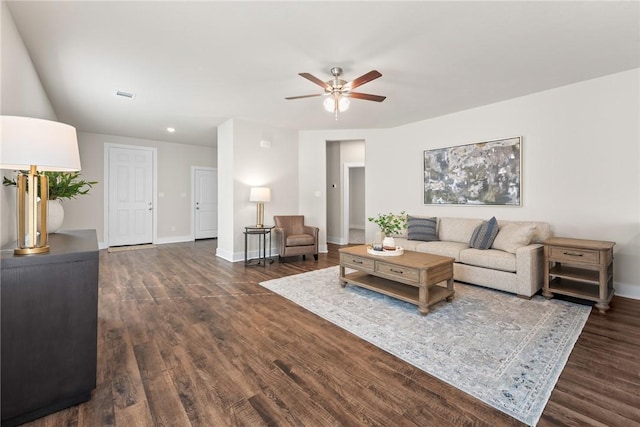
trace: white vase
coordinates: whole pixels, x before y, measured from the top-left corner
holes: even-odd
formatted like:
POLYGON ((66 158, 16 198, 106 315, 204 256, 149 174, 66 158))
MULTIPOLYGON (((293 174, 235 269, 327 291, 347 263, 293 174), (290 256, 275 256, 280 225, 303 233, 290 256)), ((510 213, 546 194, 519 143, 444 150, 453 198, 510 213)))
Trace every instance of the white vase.
POLYGON ((47 211, 48 216, 47 223, 47 233, 54 233, 59 230, 63 223, 64 217, 64 210, 60 200, 56 199, 54 200, 48 200, 47 211))
POLYGON ((395 250, 396 248, 395 241, 393 237, 385 236, 382 242, 382 244, 384 249, 391 250, 395 250))

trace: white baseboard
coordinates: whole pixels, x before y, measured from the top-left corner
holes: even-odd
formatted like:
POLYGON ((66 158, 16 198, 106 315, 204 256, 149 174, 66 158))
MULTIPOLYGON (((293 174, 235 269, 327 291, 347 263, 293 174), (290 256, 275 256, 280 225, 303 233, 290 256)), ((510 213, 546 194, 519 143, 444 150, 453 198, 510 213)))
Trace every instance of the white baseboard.
POLYGON ((614 282, 615 295, 619 296, 633 299, 640 300, 640 286, 636 285, 617 283, 614 282))
POLYGON ((157 238, 156 244, 181 243, 184 242, 192 242, 194 241, 193 236, 189 235, 184 235, 182 236, 173 236, 169 237, 157 238))
POLYGON ((216 256, 228 261, 232 262, 236 262, 234 260, 234 255, 232 252, 224 250, 220 248, 216 248, 216 256))
MULTIPOLYGON (((169 237, 159 238, 153 243, 156 244, 183 243, 181 242, 194 242, 193 237, 189 235, 185 235, 183 236, 175 236, 169 237)), ((110 246, 105 242, 99 242, 99 249, 106 249, 110 246)))
MULTIPOLYGON (((340 245, 344 245, 348 244, 348 238, 337 237, 333 236, 327 236, 327 242, 333 244, 340 245)), ((325 247, 326 249, 326 244, 325 247)), ((319 250, 320 252, 320 247, 319 250)))

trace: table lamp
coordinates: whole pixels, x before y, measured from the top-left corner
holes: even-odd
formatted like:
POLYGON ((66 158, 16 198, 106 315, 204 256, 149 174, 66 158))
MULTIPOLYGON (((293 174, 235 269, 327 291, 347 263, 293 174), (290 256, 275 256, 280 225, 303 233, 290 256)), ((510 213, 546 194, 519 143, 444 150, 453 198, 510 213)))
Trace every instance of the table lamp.
POLYGON ((253 202, 257 202, 257 216, 256 227, 260 228, 264 227, 264 202, 269 202, 271 193, 270 192, 270 188, 266 187, 252 187, 250 191, 250 196, 249 201, 253 202))
POLYGON ((13 253, 20 255, 44 253, 49 252, 47 227, 48 177, 37 172, 50 171, 70 172, 80 170, 80 160, 75 127, 65 124, 41 119, 13 116, 0 116, 0 169, 21 170, 28 170, 28 172, 20 172, 16 178, 17 186, 17 246, 13 253), (38 207, 38 193, 40 197, 40 207, 38 207))

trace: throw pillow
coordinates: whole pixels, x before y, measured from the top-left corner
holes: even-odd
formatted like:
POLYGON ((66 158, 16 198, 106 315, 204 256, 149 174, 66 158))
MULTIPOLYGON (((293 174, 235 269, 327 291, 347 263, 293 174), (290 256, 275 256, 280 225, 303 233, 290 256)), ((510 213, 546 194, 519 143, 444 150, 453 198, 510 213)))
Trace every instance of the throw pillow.
POLYGON ((495 217, 492 217, 490 220, 478 226, 474 231, 471 238, 469 245, 473 248, 485 250, 491 248, 498 233, 499 229, 497 221, 495 217))
POLYGON ((421 218, 408 216, 407 226, 408 232, 408 240, 429 241, 438 241, 437 229, 437 218, 421 218))
POLYGON ((499 231, 493 243, 493 248, 515 254, 518 248, 530 244, 533 235, 535 231, 535 226, 526 224, 522 225, 518 224, 505 224, 499 231))

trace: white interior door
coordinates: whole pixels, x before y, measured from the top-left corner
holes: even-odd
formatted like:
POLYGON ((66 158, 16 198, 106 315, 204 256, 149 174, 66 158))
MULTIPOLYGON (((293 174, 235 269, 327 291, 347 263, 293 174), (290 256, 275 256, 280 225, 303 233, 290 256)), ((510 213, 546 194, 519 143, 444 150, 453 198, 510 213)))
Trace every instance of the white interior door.
POLYGON ((153 243, 153 151, 148 149, 141 149, 117 147, 109 147, 109 197, 109 246, 115 246, 153 243))
POLYGON ((218 210, 217 207, 217 169, 195 168, 194 173, 195 205, 194 208, 195 213, 194 222, 194 233, 195 239, 213 238, 217 237, 218 210))

